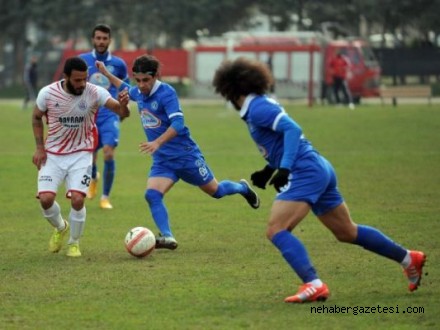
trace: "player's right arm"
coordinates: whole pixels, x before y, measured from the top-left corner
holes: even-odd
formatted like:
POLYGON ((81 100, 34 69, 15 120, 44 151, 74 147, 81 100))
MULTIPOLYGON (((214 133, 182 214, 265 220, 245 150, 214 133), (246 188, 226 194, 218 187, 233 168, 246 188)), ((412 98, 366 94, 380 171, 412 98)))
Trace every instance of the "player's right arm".
POLYGON ((95 65, 102 74, 109 79, 111 83, 119 89, 123 84, 128 84, 123 81, 116 76, 112 74, 112 73, 108 71, 104 63, 100 61, 96 61, 95 65))
POLYGON ((36 149, 33 158, 33 162, 35 166, 36 166, 38 170, 46 163, 47 156, 44 145, 44 128, 43 119, 44 113, 35 105, 32 115, 32 124, 34 137, 36 145, 36 149))

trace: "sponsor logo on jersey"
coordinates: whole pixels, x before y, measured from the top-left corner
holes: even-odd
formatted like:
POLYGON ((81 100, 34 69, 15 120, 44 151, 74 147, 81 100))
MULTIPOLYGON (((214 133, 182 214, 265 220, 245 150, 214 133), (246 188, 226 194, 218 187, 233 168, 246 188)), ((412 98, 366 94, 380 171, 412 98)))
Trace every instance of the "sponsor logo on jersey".
POLYGON ((58 120, 64 127, 71 128, 76 128, 80 127, 80 124, 83 123, 85 118, 82 116, 67 116, 65 117, 59 117, 58 120))
POLYGON ((161 120, 152 114, 152 113, 145 109, 144 109, 140 111, 140 113, 142 124, 145 129, 150 129, 159 127, 161 124, 161 120))

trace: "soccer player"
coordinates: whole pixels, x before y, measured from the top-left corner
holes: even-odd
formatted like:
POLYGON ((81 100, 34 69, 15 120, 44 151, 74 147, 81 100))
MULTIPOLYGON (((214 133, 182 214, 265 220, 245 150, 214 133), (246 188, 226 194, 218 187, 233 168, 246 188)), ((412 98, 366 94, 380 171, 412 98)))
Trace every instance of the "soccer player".
POLYGON ((97 62, 98 69, 115 85, 121 90, 129 88, 129 98, 137 103, 141 122, 148 141, 140 143, 140 152, 152 155, 153 161, 148 178, 145 194, 145 198, 149 205, 153 219, 160 232, 156 239, 156 248, 176 249, 178 244, 171 230, 167 210, 163 200, 164 196, 173 186, 180 179, 192 185, 197 186, 211 197, 219 199, 227 195, 241 194, 252 208, 257 209, 260 205, 259 198, 244 178, 238 182, 226 180, 217 183, 213 173, 206 163, 203 155, 195 141, 191 138, 189 129, 184 125, 184 116, 175 90, 168 84, 159 80, 160 70, 160 62, 152 55, 142 55, 135 60, 132 70, 137 86, 131 87, 110 73, 102 62, 97 62))
POLYGON ((337 186, 337 179, 335 171, 329 161, 319 154, 304 136, 301 128, 284 110, 282 106, 265 94, 272 83, 272 76, 265 63, 245 58, 239 58, 233 61, 228 60, 222 63, 214 75, 213 84, 216 92, 232 103, 242 119, 248 127, 251 136, 267 163, 263 169, 255 172, 251 175, 252 184, 264 190, 268 182, 277 192, 271 211, 266 232, 267 237, 280 252, 284 258, 303 283, 297 293, 286 298, 284 302, 297 303, 326 300, 330 294, 328 286, 322 282, 310 260, 305 247, 301 241, 292 234, 292 230, 302 221, 311 210, 318 218, 335 236, 339 241, 354 244, 399 263, 403 268, 409 281, 409 290, 414 291, 419 286, 426 257, 423 252, 407 250, 394 242, 378 230, 368 226, 355 224, 350 216, 349 211, 337 186))
POLYGON ((38 196, 42 209, 43 215, 55 229, 49 241, 49 251, 56 253, 62 248, 63 240, 70 227, 70 237, 68 243, 67 257, 80 257, 79 240, 83 232, 86 218, 86 210, 84 201, 90 181, 93 152, 95 144, 93 129, 95 125, 95 117, 99 107, 103 105, 123 118, 129 115, 128 104, 129 100, 127 92, 121 92, 118 96, 119 102, 111 97, 110 93, 105 89, 87 82, 87 63, 79 57, 73 57, 66 60, 64 67, 64 79, 43 87, 38 94, 32 117, 32 123, 36 146, 33 161, 38 170, 38 196), (72 201, 68 221, 62 217, 60 207, 55 199, 58 187, 65 181, 67 191, 66 196, 72 201), (44 142, 44 127, 43 120, 46 116, 47 136, 44 142))
MULTIPOLYGON (((97 183, 99 179, 99 173, 97 169, 97 153, 102 147, 104 160, 103 178, 103 189, 100 201, 100 207, 103 209, 112 209, 113 207, 109 199, 114 180, 116 168, 115 159, 115 149, 118 144, 120 132, 120 117, 109 109, 105 107, 101 107, 98 112, 97 122, 98 140, 98 144, 94 152, 92 172, 92 178, 87 195, 88 199, 93 199, 97 194, 97 183)), ((88 63, 89 82, 107 89, 114 98, 117 94, 117 88, 109 82, 109 80, 98 71, 95 65, 96 60, 104 62, 110 72, 122 80, 128 82, 127 65, 122 59, 111 54, 108 49, 111 42, 111 28, 107 25, 103 24, 99 24, 94 27, 91 40, 94 48, 91 52, 79 55, 88 63)))

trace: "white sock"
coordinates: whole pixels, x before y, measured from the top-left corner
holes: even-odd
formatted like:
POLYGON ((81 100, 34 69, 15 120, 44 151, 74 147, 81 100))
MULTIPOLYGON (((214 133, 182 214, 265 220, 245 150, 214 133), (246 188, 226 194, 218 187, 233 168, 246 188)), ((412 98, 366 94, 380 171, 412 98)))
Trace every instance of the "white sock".
POLYGON ((404 258, 401 263, 401 266, 404 268, 408 268, 411 263, 412 259, 411 258, 410 252, 408 250, 404 258))
POLYGON ((64 229, 66 225, 64 220, 62 219, 61 212, 59 204, 55 201, 54 201, 53 205, 49 208, 47 210, 43 209, 42 210, 43 215, 53 227, 57 228, 58 232, 64 229))
POLYGON ((79 240, 83 233, 85 224, 86 216, 86 209, 84 206, 82 209, 78 211, 72 208, 69 215, 70 225, 70 237, 68 243, 68 244, 77 243, 79 242, 79 240))
POLYGON ((323 283, 320 279, 314 279, 316 280, 312 280, 312 281, 308 283, 311 283, 315 288, 319 288, 320 287, 324 284, 323 283))

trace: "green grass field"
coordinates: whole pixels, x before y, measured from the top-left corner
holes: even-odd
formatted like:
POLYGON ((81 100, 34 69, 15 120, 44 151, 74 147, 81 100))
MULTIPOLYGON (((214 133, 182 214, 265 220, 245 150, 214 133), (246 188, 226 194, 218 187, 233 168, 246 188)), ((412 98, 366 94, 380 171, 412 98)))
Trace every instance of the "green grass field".
MULTIPOLYGON (((294 232, 304 242, 321 277, 330 286, 331 298, 324 303, 298 305, 286 304, 282 300, 296 291, 300 283, 276 250, 265 238, 265 228, 274 193, 271 189, 259 190, 263 206, 258 210, 251 209, 239 195, 219 200, 211 199, 196 188, 179 182, 166 197, 173 230, 180 245, 176 251, 156 251, 144 260, 131 257, 124 249, 123 240, 127 231, 134 226, 146 226, 156 231, 143 196, 150 158, 138 154, 138 143, 144 139, 136 111, 122 124, 120 145, 117 151, 117 174, 112 195, 114 210, 100 211, 97 200, 87 201, 87 223, 81 246, 83 257, 76 259, 65 257, 65 248, 58 254, 50 254, 47 249, 51 228, 42 216, 35 196, 37 171, 31 161, 34 149, 29 110, 22 111, 18 102, 0 103, 1 122, 0 127, 0 179, 2 191, 0 195, 0 329, 325 329, 437 329, 440 323, 439 246, 440 224, 440 111, 437 105, 360 106, 354 111, 340 108, 316 107, 312 110, 300 105, 289 105, 285 108, 300 124, 317 149, 331 161, 337 170, 340 187, 356 222, 377 227, 398 242, 411 249, 420 249, 428 253, 427 273, 418 292, 410 293, 399 265, 355 246, 341 244, 312 216, 307 217, 294 232), (312 307, 327 307, 327 313, 313 314, 312 307), (342 308, 358 308, 359 313, 341 313, 342 308), (394 313, 382 312, 385 307, 393 307, 394 313)), ((247 178, 264 164, 237 114, 220 104, 184 104, 183 108, 193 136, 201 147, 218 180, 247 178)), ((57 199, 66 217, 70 208, 62 186, 57 199)))

